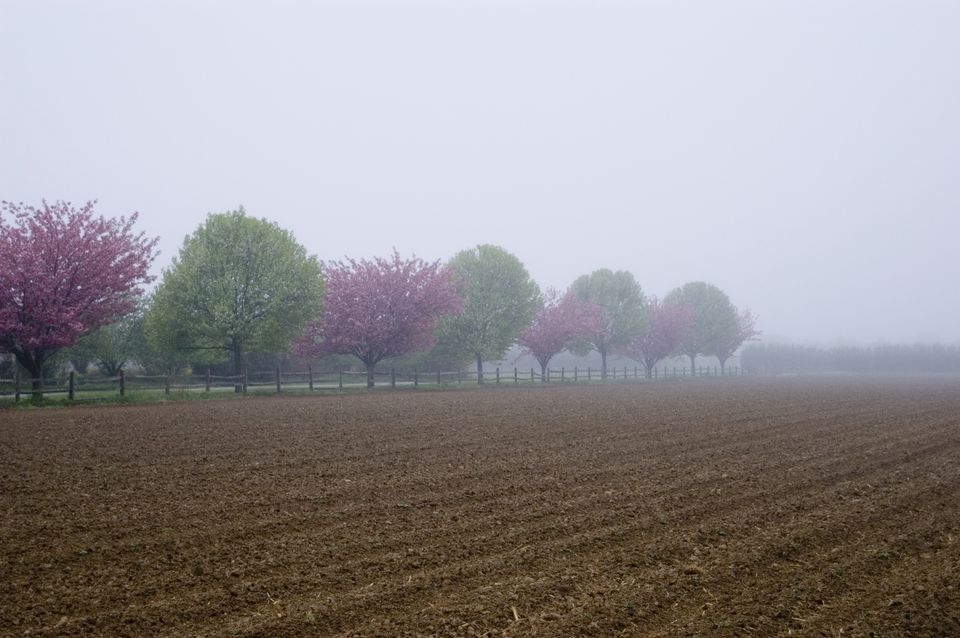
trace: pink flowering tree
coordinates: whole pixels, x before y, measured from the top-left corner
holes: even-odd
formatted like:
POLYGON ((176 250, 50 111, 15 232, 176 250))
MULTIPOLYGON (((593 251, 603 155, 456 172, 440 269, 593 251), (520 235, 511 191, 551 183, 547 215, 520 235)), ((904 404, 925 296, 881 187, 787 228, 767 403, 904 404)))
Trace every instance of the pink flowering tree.
POLYGON ((378 258, 371 261, 350 259, 324 264, 326 291, 323 316, 317 321, 308 324, 304 336, 294 344, 294 352, 304 356, 323 356, 335 354, 355 355, 366 367, 368 388, 375 385, 375 367, 382 360, 428 349, 434 345, 436 328, 441 316, 462 312, 463 303, 449 272, 441 267, 439 262, 427 263, 418 258, 402 259, 395 250, 390 259, 378 258))
POLYGON ((693 325, 693 312, 687 307, 678 303, 663 302, 653 296, 647 303, 647 322, 645 328, 622 349, 624 354, 643 363, 646 377, 650 378, 657 363, 678 351, 693 325))
POLYGON ((533 356, 540 363, 542 377, 546 377, 547 367, 551 358, 562 351, 568 349, 585 340, 603 329, 607 322, 604 310, 595 303, 582 300, 574 294, 568 293, 561 297, 555 289, 547 292, 546 302, 535 316, 532 324, 519 335, 518 342, 522 349, 521 354, 533 356))
POLYGON ((727 361, 740 347, 746 341, 752 339, 761 333, 755 328, 756 318, 747 308, 737 313, 736 320, 731 327, 718 336, 711 353, 718 358, 721 366, 721 373, 725 372, 725 365, 727 361))
POLYGON ((43 203, 38 207, 7 202, 0 203, 0 351, 10 352, 31 376, 35 396, 42 394, 42 370, 45 362, 61 349, 72 345, 81 337, 118 320, 135 309, 144 284, 151 282, 148 269, 156 255, 157 238, 148 238, 132 230, 138 214, 111 220, 93 214, 94 201, 76 209, 68 202, 43 203))

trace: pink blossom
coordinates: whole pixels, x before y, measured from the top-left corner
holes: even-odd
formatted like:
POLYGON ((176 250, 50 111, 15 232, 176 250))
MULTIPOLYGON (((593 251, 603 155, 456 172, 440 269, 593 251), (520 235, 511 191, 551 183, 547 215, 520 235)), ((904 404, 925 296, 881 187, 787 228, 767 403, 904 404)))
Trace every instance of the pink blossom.
POLYGON ((556 290, 550 290, 544 305, 535 317, 532 323, 518 338, 518 343, 523 347, 522 354, 534 356, 540 364, 544 377, 551 357, 602 330, 606 323, 605 313, 600 306, 583 300, 569 292, 561 298, 556 290))
POLYGON ((293 346, 298 355, 321 356, 333 354, 353 354, 367 366, 368 385, 372 387, 374 367, 382 360, 428 349, 434 345, 436 328, 441 315, 462 312, 463 302, 457 291, 450 273, 441 267, 439 262, 427 263, 418 258, 402 259, 395 250, 391 259, 377 258, 371 261, 350 259, 324 264, 326 294, 322 319, 308 325, 304 337, 293 346))
POLYGON ((128 218, 108 219, 93 214, 94 201, 77 210, 68 202, 58 201, 52 204, 44 200, 39 207, 3 202, 0 206, 0 350, 10 351, 34 378, 40 377, 44 362, 55 352, 74 343, 82 336, 119 319, 133 310, 143 285, 152 281, 147 271, 155 256, 157 239, 133 233, 136 212, 128 218), (4 223, 4 214, 12 218, 12 223, 4 223))
POLYGON ((625 355, 643 362, 648 378, 658 362, 676 352, 693 323, 693 313, 685 306, 674 303, 664 303, 653 296, 647 304, 647 320, 645 329, 630 341, 628 345, 622 350, 625 355))

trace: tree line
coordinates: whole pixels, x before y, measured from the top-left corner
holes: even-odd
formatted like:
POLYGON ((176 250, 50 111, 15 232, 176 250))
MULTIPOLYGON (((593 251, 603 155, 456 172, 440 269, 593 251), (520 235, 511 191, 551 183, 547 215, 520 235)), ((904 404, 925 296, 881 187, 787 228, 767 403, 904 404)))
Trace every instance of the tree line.
POLYGON ((772 343, 768 344, 749 344, 741 351, 741 366, 750 373, 776 374, 817 373, 879 373, 902 374, 931 373, 960 373, 960 346, 953 346, 937 344, 885 344, 869 346, 847 346, 825 347, 772 343))
POLYGON ((647 376, 659 361, 674 355, 697 356, 716 356, 722 368, 743 342, 758 334, 752 313, 737 308, 720 288, 705 282, 687 282, 660 299, 645 294, 632 272, 599 269, 578 278, 564 291, 542 290, 516 256, 493 244, 464 249, 445 263, 400 256, 322 262, 279 225, 238 210, 212 214, 186 239, 152 292, 147 292, 158 239, 135 232, 136 215, 112 219, 94 214, 94 201, 77 208, 68 202, 43 203, 38 206, 3 202, 0 208, 0 352, 8 353, 33 380, 34 394, 39 394, 48 369, 68 362, 81 373, 92 364, 109 377, 134 362, 148 371, 170 375, 190 367, 221 366, 239 375, 259 358, 293 356, 308 360, 350 357, 365 368, 369 386, 374 386, 376 365, 387 359, 414 358, 420 361, 475 365, 482 383, 484 362, 500 360, 514 344, 537 360, 545 372, 551 358, 564 350, 583 355, 595 350, 601 357, 601 376, 606 379, 608 354, 624 355, 643 363, 647 376))

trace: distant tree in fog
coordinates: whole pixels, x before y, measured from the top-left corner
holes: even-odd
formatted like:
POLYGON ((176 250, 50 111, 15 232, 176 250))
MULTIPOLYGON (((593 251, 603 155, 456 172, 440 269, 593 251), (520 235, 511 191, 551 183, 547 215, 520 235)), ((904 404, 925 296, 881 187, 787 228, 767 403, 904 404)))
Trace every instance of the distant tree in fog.
POLYGON ((539 288, 518 258, 498 246, 480 245, 475 248, 462 251, 455 256, 448 265, 465 303, 463 314, 444 318, 439 326, 439 340, 443 351, 468 354, 476 361, 478 382, 483 383, 483 360, 500 359, 517 339, 521 331, 529 325, 542 302, 539 288))
POLYGON ((0 212, 0 349, 12 353, 20 364, 32 376, 34 396, 41 395, 43 368, 54 355, 100 327, 117 321, 135 308, 143 285, 152 281, 147 271, 155 256, 156 240, 134 232, 135 213, 129 218, 109 219, 93 215, 94 201, 75 209, 69 202, 43 203, 39 207, 3 202, 0 212))
POLYGON ((760 334, 755 328, 756 318, 747 308, 737 314, 737 321, 724 333, 718 336, 715 342, 713 350, 707 353, 717 357, 721 366, 721 371, 725 371, 725 363, 737 350, 746 341, 760 334))
POLYGON ((653 297, 648 302, 646 308, 646 324, 642 332, 634 337, 622 350, 624 354, 644 364, 646 377, 650 378, 657 363, 677 352, 693 325, 693 314, 690 308, 678 303, 665 302, 653 297))
POLYGON ((390 259, 354 260, 324 264, 327 289, 323 317, 308 325, 304 336, 294 344, 294 351, 301 356, 322 356, 336 354, 354 355, 366 366, 368 387, 375 386, 375 367, 382 360, 429 349, 434 344, 437 325, 442 316, 458 314, 463 307, 450 270, 442 268, 439 262, 427 263, 418 258, 404 259, 395 251, 390 259))
POLYGON ((602 327, 584 340, 584 347, 577 348, 580 354, 586 354, 590 348, 597 350, 601 357, 601 377, 605 379, 607 375, 607 355, 612 351, 626 346, 644 328, 644 300, 641 287, 632 274, 626 271, 614 272, 608 269, 599 269, 574 281, 570 291, 583 301, 593 303, 603 308, 606 319, 602 327))
POLYGON ((246 352, 284 352, 302 331, 306 323, 320 314, 324 287, 319 264, 289 232, 266 220, 248 217, 242 207, 236 211, 211 215, 184 243, 178 255, 164 274, 145 319, 145 329, 156 351, 192 353, 191 359, 198 359, 197 353, 207 353, 212 357, 231 356, 235 375, 242 374, 246 352))
POLYGON ((545 304, 535 316, 532 323, 519 335, 518 344, 523 348, 521 355, 532 355, 540 364, 542 374, 545 378, 550 359, 555 355, 590 337, 603 329, 605 322, 605 315, 603 309, 594 303, 586 302, 569 292, 561 297, 557 291, 553 290, 547 292, 545 304))
POLYGON ((697 354, 714 355, 728 346, 731 336, 738 334, 740 317, 726 294, 716 286, 705 282, 690 282, 671 291, 664 300, 665 303, 683 306, 690 310, 692 318, 691 326, 681 341, 678 352, 690 358, 691 370, 695 374, 695 363, 697 354))
POLYGON ((841 346, 829 348, 773 343, 753 343, 744 347, 741 356, 742 365, 749 373, 805 373, 828 372, 864 373, 927 374, 935 373, 948 374, 960 374, 960 347, 940 344, 887 344, 861 347, 841 346))
POLYGON ((93 361, 104 375, 114 377, 129 363, 136 359, 141 350, 144 338, 143 331, 143 308, 139 307, 118 322, 101 328, 81 339, 70 350, 70 360, 78 372, 84 372, 75 362, 93 361))

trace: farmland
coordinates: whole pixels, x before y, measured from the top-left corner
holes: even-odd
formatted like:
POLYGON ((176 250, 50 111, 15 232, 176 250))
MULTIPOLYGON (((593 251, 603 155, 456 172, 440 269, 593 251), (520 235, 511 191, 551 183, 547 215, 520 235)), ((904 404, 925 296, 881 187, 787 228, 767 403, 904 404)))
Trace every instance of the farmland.
POLYGON ((960 636, 960 380, 825 377, 821 378, 671 380, 648 384, 503 388, 436 392, 382 392, 336 396, 252 397, 233 400, 0 412, 0 635, 65 636, 691 636, 797 635, 802 636, 960 636))

